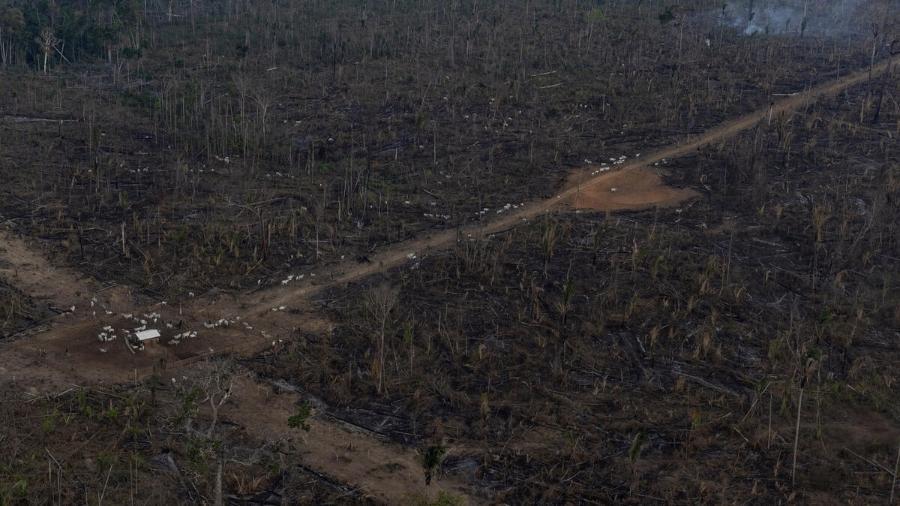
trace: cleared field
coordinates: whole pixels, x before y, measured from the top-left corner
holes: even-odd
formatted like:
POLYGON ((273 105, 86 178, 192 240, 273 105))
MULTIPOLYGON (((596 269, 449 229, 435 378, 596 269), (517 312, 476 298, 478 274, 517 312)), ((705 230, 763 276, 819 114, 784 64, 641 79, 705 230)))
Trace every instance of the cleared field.
POLYGON ((343 1, 36 3, 9 0, 0 3, 0 346, 0 503, 496 504, 784 502, 869 504, 895 501, 900 434, 898 381, 900 310, 900 173, 900 89, 893 3, 830 0, 813 6, 761 0, 732 6, 697 0, 673 6, 657 2, 393 2, 385 5, 343 1))

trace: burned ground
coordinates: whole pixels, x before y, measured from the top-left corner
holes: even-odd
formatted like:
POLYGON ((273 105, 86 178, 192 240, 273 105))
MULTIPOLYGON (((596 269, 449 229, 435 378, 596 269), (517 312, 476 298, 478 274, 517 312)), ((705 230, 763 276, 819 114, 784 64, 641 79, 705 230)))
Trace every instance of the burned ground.
MULTIPOLYGON (((0 1, 0 283, 0 450, 0 503, 477 504, 796 502, 879 503, 897 496, 899 284, 900 110, 893 27, 899 12, 886 0, 861 5, 830 34, 827 17, 750 34, 720 3, 696 0, 672 6, 659 2, 379 2, 144 2, 144 12, 91 14, 127 23, 118 42, 101 48, 72 37, 45 69, 33 36, 15 35, 21 0, 0 1), (127 334, 146 321, 159 327, 163 339, 138 352, 121 339, 97 341, 108 327, 127 334)), ((28 13, 23 34, 41 19, 28 13)), ((58 8, 79 10, 80 2, 66 0, 58 8)))
MULTIPOLYGON (((213 476, 218 447, 187 421, 197 416, 204 425, 210 422, 199 415, 201 398, 190 388, 151 382, 111 389, 75 388, 49 397, 35 396, 27 402, 20 402, 21 392, 15 383, 5 385, 0 395, 0 414, 7 422, 0 430, 5 453, 0 472, 4 479, 0 499, 6 504, 64 504, 105 501, 112 504, 196 504, 204 501, 213 476)), ((284 454, 291 452, 286 441, 282 447, 260 439, 230 423, 223 430, 228 434, 230 458, 224 467, 228 503, 279 504, 283 496, 307 504, 341 503, 368 504, 359 492, 339 484, 329 483, 284 454)))
POLYGON ((138 60, 121 60, 112 83, 105 77, 106 67, 88 67, 75 76, 4 75, 0 94, 3 140, 0 174, 7 180, 1 213, 21 232, 54 242, 62 258, 104 281, 123 281, 171 297, 224 285, 239 289, 283 279, 289 273, 352 256, 438 228, 452 228, 513 205, 546 196, 589 157, 597 162, 634 156, 766 105, 777 94, 790 94, 865 66, 870 49, 852 39, 777 37, 747 37, 724 28, 709 36, 700 18, 685 16, 680 25, 661 24, 645 7, 609 6, 602 14, 534 4, 531 27, 521 27, 517 11, 501 3, 472 12, 440 2, 423 11, 404 11, 366 21, 361 30, 343 31, 348 11, 327 15, 321 31, 298 29, 317 19, 302 10, 282 10, 279 20, 262 4, 238 24, 264 23, 280 42, 274 47, 252 45, 241 58, 228 37, 214 36, 221 20, 214 13, 192 33, 163 23, 138 60), (400 26, 432 27, 414 32, 396 30, 400 26), (500 43, 501 32, 513 38, 500 43))
POLYGON ((4 338, 29 327, 42 320, 46 317, 46 312, 41 311, 27 295, 22 293, 14 287, 0 281, 0 338, 4 338))
POLYGON ((694 187, 703 196, 677 208, 609 215, 589 212, 553 215, 486 240, 461 240, 455 249, 351 288, 330 293, 321 300, 338 325, 332 335, 305 336, 280 355, 255 366, 265 373, 297 383, 335 407, 334 413, 406 442, 422 445, 441 443, 459 451, 448 467, 510 502, 553 501, 560 498, 642 502, 647 496, 669 501, 714 502, 730 496, 754 497, 768 503, 800 495, 812 503, 823 493, 861 503, 883 501, 890 488, 889 467, 900 431, 896 377, 900 297, 894 277, 898 266, 898 164, 896 108, 872 122, 869 84, 791 115, 780 116, 731 141, 700 150, 697 154, 661 163, 670 185, 694 187), (796 471, 790 461, 801 391, 800 434, 796 471), (379 343, 384 307, 390 307, 384 346, 379 343), (880 472, 864 459, 884 464, 880 472))

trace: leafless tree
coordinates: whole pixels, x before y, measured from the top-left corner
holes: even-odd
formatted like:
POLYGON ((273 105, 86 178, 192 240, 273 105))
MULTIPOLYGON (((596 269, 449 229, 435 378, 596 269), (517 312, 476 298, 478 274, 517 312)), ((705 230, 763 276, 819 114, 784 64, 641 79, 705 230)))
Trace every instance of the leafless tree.
POLYGON ((385 283, 372 289, 366 296, 365 307, 371 321, 378 332, 377 353, 376 363, 374 368, 377 374, 377 394, 383 394, 385 390, 384 384, 385 364, 386 332, 391 313, 397 303, 398 297, 398 290, 385 283))
POLYGON ((47 74, 48 68, 48 62, 50 54, 55 50, 59 40, 55 35, 51 28, 47 27, 42 30, 39 41, 43 55, 43 72, 47 74))
POLYGON ((218 360, 211 363, 212 369, 203 381, 202 386, 205 396, 202 402, 208 402, 210 408, 211 418, 210 424, 205 435, 209 438, 213 436, 217 423, 220 408, 227 402, 231 395, 233 389, 235 377, 234 365, 230 361, 224 360, 218 360))

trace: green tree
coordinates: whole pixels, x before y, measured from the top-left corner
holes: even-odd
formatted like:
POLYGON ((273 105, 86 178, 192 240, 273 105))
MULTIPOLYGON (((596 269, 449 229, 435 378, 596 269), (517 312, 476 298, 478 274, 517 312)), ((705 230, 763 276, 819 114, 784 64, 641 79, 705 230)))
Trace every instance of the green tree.
MULTIPOLYGON (((137 0, 0 0, 0 54, 7 65, 16 48, 22 49, 28 62, 42 64, 51 54, 68 61, 89 58, 104 57, 110 60, 122 48, 136 45, 138 41, 127 42, 126 34, 140 23, 140 7, 137 0), (56 47, 48 49, 47 40, 56 41, 56 47)), ((137 48, 131 47, 130 55, 134 55, 137 48)))
POLYGON ((22 37, 25 26, 25 18, 22 10, 16 7, 0 5, 0 65, 5 66, 11 64, 15 47, 17 46, 22 37))

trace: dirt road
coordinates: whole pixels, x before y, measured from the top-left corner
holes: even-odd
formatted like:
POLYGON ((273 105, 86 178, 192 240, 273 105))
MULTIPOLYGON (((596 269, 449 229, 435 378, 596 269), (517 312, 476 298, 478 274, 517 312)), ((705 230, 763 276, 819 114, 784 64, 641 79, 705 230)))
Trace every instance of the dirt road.
MULTIPOLYGON (((571 185, 549 199, 535 201, 484 223, 478 223, 456 230, 450 230, 393 245, 377 255, 371 257, 371 264, 353 265, 349 262, 319 273, 318 280, 328 280, 318 284, 312 282, 302 286, 271 290, 257 296, 254 310, 263 311, 268 307, 292 304, 325 289, 354 281, 410 262, 409 255, 423 256, 426 252, 450 248, 459 240, 471 237, 482 237, 498 233, 540 216, 562 205, 570 205, 576 197, 599 186, 618 184, 623 172, 643 170, 665 159, 673 159, 692 152, 702 147, 727 139, 751 128, 764 119, 796 110, 822 97, 836 94, 868 79, 869 71, 863 70, 772 103, 770 107, 759 110, 723 124, 713 129, 674 145, 645 155, 620 165, 615 170, 587 177, 580 183, 571 185)), ((643 191, 643 198, 634 198, 614 210, 641 209, 659 204, 670 205, 678 200, 669 192, 643 191)), ((631 178, 630 184, 615 186, 620 200, 632 192, 646 190, 642 186, 641 178, 631 178)), ((900 62, 900 57, 874 66, 873 73, 883 72, 890 64, 900 62)), ((692 196, 682 194, 683 199, 692 196)), ((589 166, 584 172, 592 171, 589 166)))

